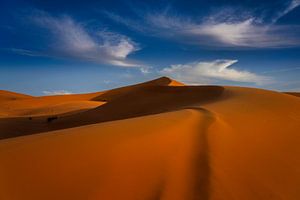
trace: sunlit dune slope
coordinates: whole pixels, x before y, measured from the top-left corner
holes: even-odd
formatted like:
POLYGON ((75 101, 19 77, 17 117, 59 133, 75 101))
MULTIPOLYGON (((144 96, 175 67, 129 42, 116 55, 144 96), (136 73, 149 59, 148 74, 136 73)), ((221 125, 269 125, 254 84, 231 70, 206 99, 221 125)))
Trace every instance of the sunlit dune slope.
POLYGON ((300 147, 300 98, 277 92, 251 88, 210 86, 172 86, 168 84, 151 84, 147 83, 103 92, 91 98, 100 101, 107 101, 103 105, 80 112, 60 116, 49 123, 44 117, 35 117, 30 120, 23 117, 0 119, 1 136, 8 139, 0 139, 0 199, 19 200, 60 199, 121 200, 214 200, 225 199, 251 200, 282 199, 295 200, 300 199, 300 147), (17 135, 28 135, 14 138, 17 135), (44 132, 56 129, 56 131, 44 132))
MULTIPOLYGON (((183 199, 193 190, 194 176, 207 168, 205 161, 203 165, 193 158, 204 152, 205 147, 200 144, 205 142, 205 134, 197 134, 200 130, 205 129, 211 120, 203 116, 207 114, 190 110, 174 112, 118 121, 85 126, 13 139, 3 140, 0 144, 0 160, 2 164, 0 168, 0 198, 9 199, 154 199, 158 199, 163 195, 168 199, 183 199), (35 150, 39 149, 36 153, 32 154, 35 150), (199 170, 195 167, 199 165, 199 170)), ((201 186, 207 187, 206 174, 199 175, 205 179, 201 186)), ((199 157, 206 159, 204 154, 199 157)))
POLYGON ((89 109, 103 104, 105 102, 97 101, 92 101, 92 97, 93 98, 103 93, 102 92, 83 94, 66 95, 44 96, 38 97, 24 96, 19 96, 15 97, 5 98, 5 101, 2 101, 0 105, 0 118, 13 117, 27 116, 36 115, 49 115, 60 114, 73 111, 84 109, 89 109))
POLYGON ((0 90, 0 102, 2 103, 6 101, 14 100, 25 99, 33 97, 28 95, 12 92, 3 90, 2 90, 0 90))
POLYGON ((255 89, 228 87, 224 90, 232 94, 231 98, 204 106, 209 111, 215 113, 217 121, 210 128, 209 135, 209 139, 211 171, 211 187, 215 191, 210 194, 211 199, 253 199, 291 199, 295 200, 300 198, 300 191, 297 189, 300 183, 300 161, 299 157, 300 153, 300 139, 299 135, 300 131, 300 103, 299 98, 294 97, 275 92, 255 89))

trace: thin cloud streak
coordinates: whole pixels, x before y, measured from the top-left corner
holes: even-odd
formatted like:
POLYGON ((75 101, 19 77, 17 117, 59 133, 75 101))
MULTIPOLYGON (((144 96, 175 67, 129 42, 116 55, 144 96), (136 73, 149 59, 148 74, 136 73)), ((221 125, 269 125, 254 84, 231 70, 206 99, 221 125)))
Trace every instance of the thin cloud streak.
POLYGON ((43 54, 29 50, 16 48, 12 48, 8 49, 5 50, 8 50, 14 53, 21 55, 29 56, 34 57, 39 56, 43 56, 43 54))
POLYGON ((277 13, 275 17, 274 17, 272 21, 274 22, 272 23, 275 23, 281 18, 293 10, 300 5, 300 0, 291 0, 286 8, 282 11, 277 13))
POLYGON ((48 96, 53 95, 67 95, 74 94, 72 92, 64 90, 56 90, 54 91, 43 91, 43 94, 48 96))

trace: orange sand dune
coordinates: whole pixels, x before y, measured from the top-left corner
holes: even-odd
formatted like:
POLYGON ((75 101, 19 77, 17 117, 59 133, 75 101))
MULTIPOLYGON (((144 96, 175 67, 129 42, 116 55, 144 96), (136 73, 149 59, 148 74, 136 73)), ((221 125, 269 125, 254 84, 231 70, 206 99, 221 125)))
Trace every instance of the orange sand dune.
POLYGON ((15 100, 24 99, 31 98, 32 96, 27 95, 13 92, 2 90, 0 90, 0 101, 1 103, 5 101, 15 100))
POLYGON ((73 127, 90 124, 121 119, 159 113, 183 108, 199 102, 203 103, 214 100, 222 94, 223 88, 218 86, 174 86, 169 84, 175 81, 172 81, 164 77, 152 81, 130 87, 125 87, 104 92, 93 98, 93 101, 105 101, 106 103, 94 109, 70 115, 65 115, 61 116, 57 115, 33 117, 12 117, 0 119, 0 128, 3 132, 0 136, 0 138, 4 138, 30 134, 47 131, 73 127), (49 122, 48 118, 56 117, 53 121, 49 122), (20 131, 20 127, 22 127, 22 131, 20 131))
POLYGON ((142 87, 149 86, 183 86, 183 84, 173 80, 166 78, 168 77, 163 77, 158 79, 143 83, 107 91, 85 94, 60 95, 50 96, 34 97, 26 95, 0 90, 0 118, 15 117, 19 117, 23 116, 30 117, 34 116, 51 115, 57 115, 69 112, 77 111, 81 111, 89 109, 94 108, 103 104, 107 101, 111 99, 135 89, 142 87))
POLYGON ((240 200, 267 199, 284 199, 295 200, 300 199, 300 136, 300 99, 291 95, 259 89, 236 87, 202 86, 175 86, 159 83, 167 78, 158 79, 159 84, 142 84, 104 92, 91 98, 101 100, 106 95, 104 104, 88 110, 61 116, 50 122, 43 122, 45 118, 39 117, 26 121, 24 117, 18 118, 2 118, 0 128, 2 137, 9 138, 0 140, 0 199, 19 200, 59 199, 144 200, 203 200, 236 199, 240 200), (20 135, 33 134, 28 136, 13 137, 18 130, 20 135), (44 132, 49 129, 57 131, 44 132))
MULTIPOLYGON (((101 105, 105 103, 106 102, 95 101, 79 100, 75 101, 57 102, 49 102, 45 101, 40 103, 34 104, 38 100, 35 98, 33 98, 29 100, 23 100, 11 102, 3 103, 0 107, 1 107, 0 118, 15 117, 25 116, 28 117, 50 115, 58 115, 74 111, 80 111, 89 109, 94 108, 101 105)), ((40 100, 43 101, 44 99, 40 100)))
POLYGON ((0 102, 1 100, 0 109, 0 118, 7 117, 15 117, 31 115, 32 112, 34 116, 35 115, 43 115, 58 114, 82 109, 86 109, 93 108, 100 105, 104 103, 99 101, 92 101, 93 98, 103 93, 101 92, 85 94, 66 95, 46 96, 36 97, 28 96, 17 94, 13 96, 12 95, 8 96, 6 91, 0 91, 0 102), (66 106, 59 106, 64 105, 66 106))
POLYGON ((96 108, 70 115, 62 116, 58 116, 58 118, 50 122, 48 120, 50 116, 35 117, 31 118, 26 117, 8 118, 4 118, 0 119, 0 128, 4 131, 0 136, 0 138, 4 138, 54 130, 73 127, 90 124, 108 121, 123 119, 140 116, 158 113, 180 109, 199 103, 206 103, 214 100, 218 98, 222 95, 223 89, 222 87, 214 86, 187 86, 183 87, 179 86, 147 86, 126 92, 128 93, 123 93, 109 100, 104 104, 96 108), (20 126, 23 129, 20 131, 20 126))

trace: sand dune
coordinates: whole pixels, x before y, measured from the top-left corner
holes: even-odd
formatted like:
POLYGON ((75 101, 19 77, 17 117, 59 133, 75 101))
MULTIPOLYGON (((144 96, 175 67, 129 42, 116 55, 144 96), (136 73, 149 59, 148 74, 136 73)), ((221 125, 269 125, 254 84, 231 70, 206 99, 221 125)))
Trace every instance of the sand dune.
MULTIPOLYGON (((297 97, 276 92, 252 88, 209 86, 186 86, 170 79, 164 77, 149 82, 102 92, 84 95, 44 97, 30 97, 30 99, 7 100, 7 101, 20 101, 19 106, 24 105, 29 113, 32 107, 32 114, 48 116, 38 116, 28 119, 29 114, 3 118, 0 121, 1 137, 5 139, 0 140, 0 199, 18 200, 59 199, 147 200, 241 199, 245 200, 262 199, 300 199, 300 147, 300 101, 297 97), (71 103, 78 111, 73 113, 64 108, 71 103), (61 113, 50 122, 46 120, 54 113, 61 113), (92 105, 82 110, 82 105, 78 102, 84 102, 92 105), (40 102, 39 106, 30 106, 30 102, 40 102)), ((19 105, 12 102, 9 105, 19 105)))
POLYGON ((12 117, 0 119, 0 129, 3 130, 3 134, 0 134, 0 138, 4 138, 25 135, 53 130, 61 129, 108 121, 123 119, 175 110, 179 109, 200 103, 206 103, 214 100, 220 97, 223 91, 223 87, 215 86, 176 86, 168 85, 174 82, 163 77, 156 80, 132 86, 133 87, 125 87, 105 92, 91 99, 95 101, 107 102, 101 106, 82 112, 78 112, 71 115, 49 115, 34 117, 12 117), (53 121, 48 121, 53 118, 53 121))
POLYGON ((26 95, 0 90, 0 118, 16 117, 20 117, 24 116, 28 117, 46 115, 55 115, 73 111, 80 111, 96 107, 103 104, 108 101, 136 89, 145 87, 150 86, 183 86, 183 84, 165 77, 163 77, 158 79, 143 83, 125 87, 115 89, 107 91, 85 94, 59 95, 51 96, 34 97, 26 95))
POLYGON ((56 114, 73 111, 81 109, 85 109, 95 107, 105 103, 100 101, 92 101, 93 98, 103 93, 101 92, 85 94, 66 95, 46 96, 36 97, 21 95, 23 94, 12 93, 5 91, 0 91, 0 118, 7 117, 11 117, 30 116, 32 112, 35 115, 43 115, 56 114), (59 106, 64 105, 66 106, 59 106))
POLYGON ((32 96, 27 95, 13 92, 2 90, 0 90, 0 101, 1 103, 7 101, 15 100, 24 99, 31 98, 32 96))

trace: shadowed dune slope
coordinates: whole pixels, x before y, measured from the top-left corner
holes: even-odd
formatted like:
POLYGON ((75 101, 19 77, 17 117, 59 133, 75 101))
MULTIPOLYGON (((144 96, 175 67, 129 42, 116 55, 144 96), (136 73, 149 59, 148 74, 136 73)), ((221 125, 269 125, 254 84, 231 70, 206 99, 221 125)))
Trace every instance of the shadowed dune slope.
POLYGON ((134 85, 127 86, 110 90, 105 92, 94 98, 93 99, 93 100, 108 101, 112 100, 124 95, 124 94, 137 90, 141 88, 155 86, 184 86, 184 84, 171 79, 167 77, 162 77, 157 79, 156 79, 146 82, 134 85))
MULTIPOLYGON (((295 200, 300 199, 300 147, 300 99, 293 96, 271 91, 250 88, 206 86, 175 86, 159 85, 146 85, 127 90, 121 94, 114 93, 105 104, 82 112, 61 116, 45 125, 43 117, 33 118, 28 124, 24 118, 1 119, 1 135, 5 132, 13 135, 15 130, 11 126, 16 126, 22 135, 41 132, 37 134, 0 140, 0 199, 19 200, 59 199, 68 200, 80 199, 125 200, 202 200, 236 199, 249 200, 284 199, 295 200), (43 132, 48 129, 58 129, 55 131, 43 132), (65 128, 66 123, 71 128, 65 128)), ((107 91, 96 96, 106 95, 107 91)))
POLYGON ((28 117, 8 118, 4 118, 0 119, 0 129, 4 131, 0 136, 0 138, 5 138, 36 133, 65 128, 69 128, 79 126, 108 121, 117 120, 146 115, 170 111, 184 108, 196 104, 209 102, 217 99, 221 97, 224 88, 217 86, 183 86, 185 87, 177 86, 159 86, 151 86, 140 87, 136 88, 114 98, 102 105, 93 109, 86 111, 64 116, 50 116, 34 117, 29 119, 28 117), (53 118, 53 120, 48 120, 53 118))
POLYGON ((300 93, 298 92, 284 92, 287 94, 292 95, 298 97, 300 97, 300 93))
POLYGON ((129 92, 132 90, 142 87, 149 86, 183 86, 183 84, 174 80, 170 79, 166 77, 162 77, 157 79, 143 83, 125 87, 115 89, 102 92, 99 92, 84 94, 57 95, 49 96, 34 97, 26 95, 11 92, 7 91, 0 91, 0 118, 16 117, 20 117, 24 116, 29 117, 46 115, 60 115, 65 113, 69 113, 79 112, 99 106, 110 100, 129 92))

